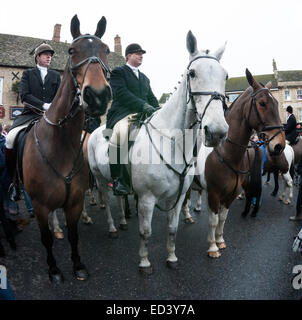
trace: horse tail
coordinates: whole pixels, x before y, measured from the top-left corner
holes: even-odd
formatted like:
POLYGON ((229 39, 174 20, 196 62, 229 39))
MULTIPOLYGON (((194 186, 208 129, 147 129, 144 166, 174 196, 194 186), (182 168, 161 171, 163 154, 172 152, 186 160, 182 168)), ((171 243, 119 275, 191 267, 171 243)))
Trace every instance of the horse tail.
POLYGON ((248 194, 252 197, 260 197, 262 192, 262 159, 259 153, 259 147, 255 146, 254 149, 254 160, 251 167, 250 172, 250 174, 248 186, 248 194))

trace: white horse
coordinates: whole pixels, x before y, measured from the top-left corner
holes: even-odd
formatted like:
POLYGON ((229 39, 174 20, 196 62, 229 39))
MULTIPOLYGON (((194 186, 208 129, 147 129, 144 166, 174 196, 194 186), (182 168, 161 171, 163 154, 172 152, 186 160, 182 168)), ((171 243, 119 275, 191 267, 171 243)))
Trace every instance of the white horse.
POLYGON ((293 197, 293 178, 291 175, 291 168, 294 164, 294 151, 292 147, 290 145, 286 144, 284 151, 284 154, 286 159, 288 163, 289 170, 284 174, 282 174, 283 184, 283 191, 277 200, 282 201, 286 204, 290 204, 293 197), (287 192, 288 189, 288 196, 286 200, 285 200, 287 192))
MULTIPOLYGON (((190 57, 188 66, 177 89, 163 107, 154 113, 152 117, 145 121, 139 130, 137 137, 129 153, 132 187, 138 198, 139 231, 141 240, 139 252, 140 258, 139 268, 141 272, 152 273, 152 267, 148 257, 148 240, 151 235, 151 225, 154 207, 161 205, 167 213, 168 219, 168 239, 167 244, 168 254, 167 263, 169 267, 176 266, 177 258, 175 254, 175 240, 178 226, 180 209, 187 191, 192 182, 194 173, 194 163, 193 150, 197 138, 201 138, 204 145, 211 146, 217 146, 225 137, 229 128, 224 117, 224 96, 227 73, 219 62, 225 49, 225 45, 212 54, 207 51, 197 50, 197 41, 190 30, 187 35, 186 42, 190 57)), ((103 135, 104 126, 93 132, 88 142, 88 155, 90 167, 96 179, 98 188, 102 191, 107 210, 109 208, 106 184, 111 180, 109 168, 108 147, 108 142, 103 135)))

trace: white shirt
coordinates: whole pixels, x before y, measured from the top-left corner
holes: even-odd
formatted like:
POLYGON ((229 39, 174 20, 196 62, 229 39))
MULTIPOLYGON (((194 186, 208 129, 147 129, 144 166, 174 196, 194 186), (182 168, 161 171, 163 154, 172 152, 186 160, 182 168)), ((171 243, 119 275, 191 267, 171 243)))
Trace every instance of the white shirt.
POLYGON ((139 69, 136 67, 132 66, 128 63, 125 64, 129 67, 130 67, 136 76, 138 79, 139 77, 139 69))
POLYGON ((37 66, 40 71, 41 77, 44 84, 44 80, 46 76, 48 71, 47 67, 43 67, 39 65, 37 65, 37 66))

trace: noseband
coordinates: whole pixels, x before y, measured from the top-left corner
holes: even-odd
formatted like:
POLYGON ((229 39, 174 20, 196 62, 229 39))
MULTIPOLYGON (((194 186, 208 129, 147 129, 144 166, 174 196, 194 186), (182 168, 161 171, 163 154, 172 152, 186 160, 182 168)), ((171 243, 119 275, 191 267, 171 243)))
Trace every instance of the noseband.
MULTIPOLYGON (((191 89, 190 76, 189 71, 187 74, 187 93, 188 97, 187 104, 191 101, 195 112, 197 117, 197 118, 196 122, 191 125, 191 129, 196 123, 199 123, 201 128, 201 124, 204 116, 210 104, 213 100, 220 100, 222 103, 224 111, 228 108, 225 102, 225 95, 215 91, 192 91, 191 89), (201 96, 203 95, 210 96, 210 98, 205 107, 201 117, 198 114, 195 102, 193 98, 195 96, 201 96)), ((216 60, 218 62, 220 61, 216 58, 211 56, 199 56, 190 61, 190 62, 187 68, 187 71, 190 67, 193 62, 199 59, 203 59, 204 58, 216 60)))

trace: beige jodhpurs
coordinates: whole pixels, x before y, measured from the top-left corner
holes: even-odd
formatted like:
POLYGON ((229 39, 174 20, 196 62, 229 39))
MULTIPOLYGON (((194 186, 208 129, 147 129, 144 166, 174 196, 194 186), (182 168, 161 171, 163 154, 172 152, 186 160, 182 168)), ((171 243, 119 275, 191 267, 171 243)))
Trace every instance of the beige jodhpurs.
POLYGON ((112 145, 119 146, 127 145, 128 143, 128 132, 129 124, 128 120, 134 115, 132 114, 130 114, 125 117, 117 122, 114 127, 113 130, 112 135, 110 139, 110 142, 112 145))
POLYGON ((6 137, 6 141, 5 146, 7 149, 13 149, 14 146, 14 142, 16 137, 20 130, 27 127, 32 120, 29 121, 19 126, 14 128, 9 131, 6 137))

